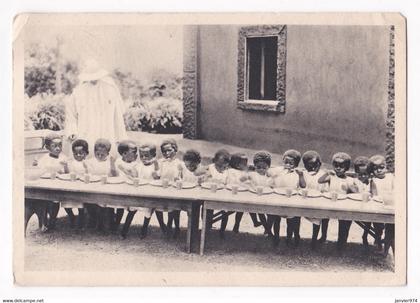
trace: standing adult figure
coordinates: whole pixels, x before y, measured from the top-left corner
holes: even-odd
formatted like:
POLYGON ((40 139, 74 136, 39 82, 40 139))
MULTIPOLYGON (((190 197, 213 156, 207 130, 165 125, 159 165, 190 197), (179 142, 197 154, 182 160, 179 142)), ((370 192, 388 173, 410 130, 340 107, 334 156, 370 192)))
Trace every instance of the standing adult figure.
POLYGON ((116 155, 116 143, 127 138, 127 134, 124 121, 123 112, 123 102, 120 94, 119 89, 107 70, 100 67, 96 60, 92 59, 88 59, 84 63, 83 69, 79 76, 79 83, 66 103, 66 123, 65 132, 70 144, 75 140, 79 138, 87 141, 89 145, 89 156, 93 156, 93 150, 95 141, 100 138, 108 139, 112 144, 111 154, 116 155))

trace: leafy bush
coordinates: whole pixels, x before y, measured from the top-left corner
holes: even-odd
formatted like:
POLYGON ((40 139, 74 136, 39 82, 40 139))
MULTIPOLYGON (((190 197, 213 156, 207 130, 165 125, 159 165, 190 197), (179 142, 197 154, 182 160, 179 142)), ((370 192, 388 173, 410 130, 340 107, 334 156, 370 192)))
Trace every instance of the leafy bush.
POLYGON ((65 105, 64 101, 65 95, 61 94, 60 95, 46 94, 38 94, 31 97, 25 95, 25 130, 37 130, 41 129, 60 130, 64 129, 65 117, 65 105))
POLYGON ((25 50, 25 57, 24 80, 25 93, 30 97, 40 93, 51 94, 55 94, 59 89, 61 93, 70 94, 77 83, 78 67, 76 63, 65 58, 58 57, 59 52, 57 48, 48 48, 41 44, 34 43, 28 46, 25 50), (57 80, 57 69, 59 60, 60 62, 60 87, 58 87, 57 80))
MULTIPOLYGON (((142 131, 162 133, 182 133, 183 107, 182 100, 161 97, 159 98, 134 100, 130 99, 125 102, 126 107, 124 117, 127 130, 136 131, 142 131)), ((37 130, 41 129, 60 130, 64 129, 65 123, 65 101, 66 95, 38 94, 32 97, 25 96, 25 130, 37 130)))
POLYGON ((144 131, 162 133, 182 133, 182 115, 183 111, 182 98, 182 77, 176 75, 163 70, 154 70, 148 77, 148 81, 143 82, 136 78, 130 73, 125 73, 118 69, 113 71, 113 76, 116 80, 121 92, 123 99, 125 99, 126 108, 124 117, 127 129, 134 131, 144 131))
POLYGON ((161 97, 165 97, 175 99, 182 99, 182 77, 173 73, 160 69, 152 71, 145 79, 141 80, 137 78, 130 72, 125 72, 119 69, 116 69, 111 73, 118 86, 123 99, 153 99, 161 97))
POLYGON ((124 100, 131 99, 140 99, 144 98, 148 96, 147 92, 144 87, 140 80, 135 77, 129 72, 124 72, 119 69, 115 69, 112 74, 113 78, 115 79, 116 83, 120 90, 121 95, 124 100))
POLYGON ((147 86, 148 88, 149 95, 151 98, 164 97, 176 99, 182 99, 182 77, 162 69, 158 69, 151 72, 149 76, 150 81, 147 86))
MULTIPOLYGON (((159 70, 153 72, 144 83, 132 74, 116 69, 112 74, 119 88, 126 107, 124 117, 127 129, 134 131, 144 131, 162 133, 182 133, 182 115, 183 109, 182 100, 182 78, 174 74, 159 70)), ((25 130, 42 129, 60 130, 64 128, 65 114, 65 105, 64 100, 67 94, 70 94, 77 83, 77 77, 78 69, 77 64, 60 58, 62 75, 61 80, 62 94, 56 94, 56 72, 58 52, 56 48, 46 48, 41 45, 35 44, 26 48, 25 58, 25 130)))
POLYGON ((131 100, 127 103, 127 107, 124 116, 126 125, 128 130, 137 131, 144 131, 162 133, 182 133, 183 105, 181 100, 162 97, 158 98, 145 100, 131 100))

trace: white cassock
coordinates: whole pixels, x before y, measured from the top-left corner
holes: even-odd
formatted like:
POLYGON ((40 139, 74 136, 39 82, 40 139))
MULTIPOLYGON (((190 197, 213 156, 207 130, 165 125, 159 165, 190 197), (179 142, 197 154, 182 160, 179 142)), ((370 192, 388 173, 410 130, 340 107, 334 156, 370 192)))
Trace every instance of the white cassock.
POLYGON ((67 101, 66 108, 66 125, 65 132, 67 136, 76 135, 76 139, 85 139, 89 145, 89 157, 93 156, 93 149, 95 141, 100 138, 108 139, 112 143, 111 154, 116 154, 116 142, 127 139, 127 135, 123 115, 123 102, 117 86, 112 78, 108 76, 104 76, 95 82, 87 81, 80 84, 75 88, 72 94, 67 101))

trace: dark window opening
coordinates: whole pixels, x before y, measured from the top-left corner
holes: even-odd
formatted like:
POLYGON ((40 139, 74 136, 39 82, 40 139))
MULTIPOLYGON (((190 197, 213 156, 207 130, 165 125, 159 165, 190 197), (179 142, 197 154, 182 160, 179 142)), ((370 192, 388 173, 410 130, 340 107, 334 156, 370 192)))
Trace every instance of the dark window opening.
POLYGON ((248 99, 255 100, 276 100, 277 82, 277 37, 273 37, 257 37, 247 38, 246 42, 247 50, 247 69, 248 99))

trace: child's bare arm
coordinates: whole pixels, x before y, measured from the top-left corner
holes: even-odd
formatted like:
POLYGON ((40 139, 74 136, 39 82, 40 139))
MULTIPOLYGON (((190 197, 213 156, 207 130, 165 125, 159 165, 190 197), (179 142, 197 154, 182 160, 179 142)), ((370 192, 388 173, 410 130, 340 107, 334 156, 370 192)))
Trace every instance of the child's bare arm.
POLYGON ((350 193, 358 193, 359 191, 359 189, 357 185, 353 182, 354 183, 349 184, 347 192, 350 193))
POLYGON ((376 185, 374 181, 372 179, 371 184, 371 192, 373 196, 376 196, 378 194, 376 185))
POLYGON ((303 173, 300 169, 297 169, 295 170, 299 177, 299 181, 298 184, 300 188, 306 188, 306 183, 303 173))
POLYGON ((115 165, 116 157, 115 159, 112 155, 110 158, 110 171, 109 175, 110 177, 114 177, 119 175, 115 165))
POLYGON ((212 177, 208 168, 209 167, 207 167, 204 174, 203 175, 203 182, 209 181, 212 177))
MULTIPOLYGON (((270 177, 269 180, 268 185, 270 186, 268 187, 274 188, 275 186, 275 179, 270 177)), ((254 190, 256 186, 257 185, 254 185, 254 190)))
POLYGON ((200 184, 200 185, 205 181, 206 175, 206 169, 204 167, 200 167, 198 168, 194 171, 194 175, 198 177, 198 184, 200 184))
POLYGON ((180 180, 184 179, 183 178, 183 168, 180 162, 177 166, 178 173, 175 179, 175 181, 180 180))
POLYGON ((325 174, 318 179, 318 183, 322 184, 324 183, 328 183, 330 182, 330 178, 331 172, 326 172, 325 174))
POLYGON ((203 167, 201 167, 197 168, 194 172, 194 175, 197 176, 204 176, 206 174, 207 170, 203 167))
POLYGON ((139 174, 138 176, 138 172, 137 167, 134 167, 131 171, 131 176, 134 178, 138 178, 139 174))
POLYGON ((159 170, 159 164, 157 160, 155 160, 153 164, 154 166, 154 170, 152 174, 153 179, 158 180, 156 179, 160 179, 159 170))

